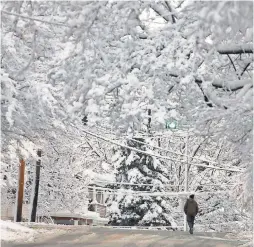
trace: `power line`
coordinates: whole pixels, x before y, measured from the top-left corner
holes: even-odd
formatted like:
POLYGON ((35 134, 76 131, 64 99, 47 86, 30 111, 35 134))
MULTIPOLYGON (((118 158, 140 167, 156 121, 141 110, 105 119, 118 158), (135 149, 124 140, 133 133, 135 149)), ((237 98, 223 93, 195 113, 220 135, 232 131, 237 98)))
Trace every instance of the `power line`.
POLYGON ((172 153, 177 155, 184 156, 189 158, 198 160, 214 164, 218 164, 220 163, 208 160, 201 158, 194 157, 184 154, 170 150, 164 149, 160 147, 151 145, 152 144, 142 142, 134 139, 130 138, 127 137, 127 139, 134 141, 138 143, 143 144, 149 146, 153 148, 155 148, 159 150, 172 153))
MULTIPOLYGON (((128 185, 139 186, 156 186, 156 184, 143 184, 141 183, 137 184, 133 183, 119 182, 112 181, 100 180, 95 180, 97 181, 93 181, 96 182, 110 184, 128 185)), ((241 185, 244 183, 234 183, 230 184, 199 184, 198 186, 206 187, 207 186, 234 186, 241 185)), ((165 184, 162 186, 167 187, 184 187, 184 185, 175 185, 165 184)))
MULTIPOLYGON (((156 184, 143 184, 141 183, 137 184, 133 183, 119 182, 111 182, 100 180, 96 180, 96 182, 100 182, 109 184, 113 184, 126 185, 141 186, 156 186, 156 184)), ((169 187, 180 187, 177 185, 164 185, 162 186, 169 187)))
MULTIPOLYGON (((83 130, 83 132, 87 134, 95 137, 118 146, 140 153, 150 156, 153 156, 162 159, 173 161, 182 162, 180 163, 185 163, 185 161, 166 156, 163 156, 151 153, 125 145, 109 139, 86 130, 83 130)), ((194 166, 203 167, 212 169, 223 170, 233 172, 244 172, 240 169, 235 169, 223 167, 219 167, 207 165, 202 164, 188 163, 194 166)), ((78 145, 80 146, 84 145, 82 144, 78 145)))
MULTIPOLYGON (((95 187, 96 189, 100 189, 102 191, 107 191, 107 195, 112 195, 123 194, 128 195, 126 194, 137 196, 180 196, 185 196, 193 193, 193 194, 197 195, 216 194, 226 194, 232 192, 229 190, 211 191, 192 191, 186 192, 182 191, 178 192, 166 191, 160 192, 142 191, 136 191, 124 189, 113 189, 102 187, 95 187)), ((87 186, 87 188, 95 189, 93 186, 87 186)))
MULTIPOLYGON (((193 157, 189 155, 184 154, 174 151, 166 149, 156 146, 152 145, 148 143, 143 142, 132 138, 130 138, 126 136, 125 138, 132 141, 142 144, 146 146, 149 146, 156 149, 163 151, 172 153, 176 155, 184 156, 189 158, 199 160, 205 162, 207 162, 213 164, 220 164, 217 162, 213 161, 202 158, 193 157)), ((98 127, 103 130, 103 128, 104 127, 96 125, 98 126, 95 127, 98 127)), ((107 133, 113 135, 115 134, 112 133, 107 133)), ((120 139, 124 139, 123 137, 120 139)))

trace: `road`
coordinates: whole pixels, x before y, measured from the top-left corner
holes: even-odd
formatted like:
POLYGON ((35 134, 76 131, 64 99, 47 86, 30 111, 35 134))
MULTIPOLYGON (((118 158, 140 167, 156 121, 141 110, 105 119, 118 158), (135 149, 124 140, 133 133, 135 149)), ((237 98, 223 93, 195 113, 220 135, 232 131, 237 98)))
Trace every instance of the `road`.
POLYGON ((229 247, 240 246, 246 242, 225 238, 225 234, 219 233, 215 234, 211 233, 196 233, 192 236, 185 232, 175 231, 163 231, 141 230, 117 229, 93 227, 95 228, 82 228, 70 230, 66 233, 44 241, 42 236, 33 243, 2 243, 1 247, 33 247, 31 246, 40 247, 52 247, 61 246, 65 247, 69 246, 74 247, 159 247, 224 247, 229 247))

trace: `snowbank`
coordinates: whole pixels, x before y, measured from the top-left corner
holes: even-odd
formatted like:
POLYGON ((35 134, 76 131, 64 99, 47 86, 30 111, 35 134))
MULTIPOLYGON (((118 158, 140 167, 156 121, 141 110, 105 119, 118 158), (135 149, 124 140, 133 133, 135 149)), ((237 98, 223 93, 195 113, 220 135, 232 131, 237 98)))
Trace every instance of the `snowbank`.
POLYGON ((45 241, 48 239, 54 238, 57 236, 63 235, 70 230, 74 226, 61 225, 57 225, 42 223, 27 223, 29 222, 13 223, 14 222, 0 220, 1 232, 1 240, 7 242, 17 242, 21 243, 30 242, 38 242, 45 241), (35 228, 33 229, 26 227, 26 225, 35 228))
POLYGON ((1 240, 8 241, 16 241, 26 239, 26 241, 33 241, 34 237, 34 235, 36 232, 36 231, 27 227, 21 225, 17 223, 12 223, 14 222, 0 220, 1 232, 1 240))

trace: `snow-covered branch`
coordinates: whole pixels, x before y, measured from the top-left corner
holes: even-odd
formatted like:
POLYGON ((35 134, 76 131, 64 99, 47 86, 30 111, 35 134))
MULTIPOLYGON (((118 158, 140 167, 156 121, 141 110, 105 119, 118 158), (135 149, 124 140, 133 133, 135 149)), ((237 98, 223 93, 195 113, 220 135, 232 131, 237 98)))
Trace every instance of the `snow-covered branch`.
POLYGON ((218 46, 217 51, 221 54, 236 54, 253 53, 253 45, 251 44, 234 45, 231 44, 225 44, 218 46))
POLYGON ((42 20, 37 18, 21 15, 22 14, 13 13, 3 10, 0 11, 5 14, 14 16, 25 19, 39 22, 48 24, 53 25, 68 27, 67 25, 62 23, 52 22, 44 20, 42 20))
POLYGON ((252 80, 250 79, 243 79, 241 80, 236 80, 232 81, 224 80, 217 80, 213 81, 212 85, 216 88, 225 88, 227 90, 232 91, 236 91, 243 88, 244 86, 253 84, 252 80))
POLYGON ((167 22, 173 21, 171 22, 174 23, 176 22, 176 18, 168 1, 165 1, 165 6, 162 2, 156 3, 151 4, 151 7, 154 11, 156 13, 167 22))
POLYGON ((30 58, 26 66, 19 71, 18 72, 15 77, 16 79, 17 81, 18 79, 21 75, 22 80, 23 79, 22 75, 30 66, 34 61, 35 57, 36 47, 36 42, 37 30, 35 29, 33 37, 32 45, 32 49, 31 53, 32 53, 30 58))

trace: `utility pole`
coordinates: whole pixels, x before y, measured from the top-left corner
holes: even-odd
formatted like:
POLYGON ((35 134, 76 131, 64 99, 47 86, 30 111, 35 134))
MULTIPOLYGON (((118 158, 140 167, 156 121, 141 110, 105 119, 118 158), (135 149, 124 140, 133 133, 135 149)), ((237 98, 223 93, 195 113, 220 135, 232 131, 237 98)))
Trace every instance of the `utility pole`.
POLYGON ((14 221, 19 222, 23 221, 22 220, 22 214, 23 200, 24 188, 24 184, 25 166, 25 162, 23 158, 20 158, 19 163, 20 161, 19 168, 19 181, 17 195, 17 204, 16 212, 14 216, 14 221))
POLYGON ((36 215, 38 199, 39 185, 40 176, 41 160, 41 156, 42 152, 41 150, 37 150, 37 153, 38 159, 36 163, 36 165, 34 181, 33 185, 34 187, 32 191, 34 192, 34 194, 32 198, 32 207, 30 219, 31 222, 35 222, 36 220, 36 215))
MULTIPOLYGON (((184 182, 184 191, 187 192, 188 192, 188 133, 187 131, 186 137, 185 150, 185 154, 186 160, 185 164, 184 179, 185 177, 184 182)), ((185 213, 184 216, 184 231, 187 231, 187 221, 185 213)))

